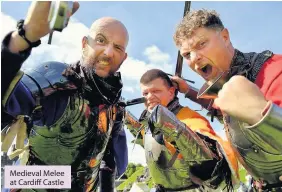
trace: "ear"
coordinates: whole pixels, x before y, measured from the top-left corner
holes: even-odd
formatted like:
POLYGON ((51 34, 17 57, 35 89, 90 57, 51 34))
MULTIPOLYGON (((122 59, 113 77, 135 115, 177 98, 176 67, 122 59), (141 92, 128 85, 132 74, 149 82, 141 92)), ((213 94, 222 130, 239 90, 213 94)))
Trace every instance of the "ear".
POLYGON ((86 48, 86 46, 88 42, 88 39, 85 35, 82 40, 82 49, 86 48))
POLYGON ((122 61, 119 65, 117 69, 117 70, 120 69, 121 66, 127 57, 127 53, 125 53, 124 59, 122 61))
POLYGON ((228 29, 224 28, 220 33, 222 38, 227 46, 228 45, 230 44, 230 38, 228 29))
POLYGON ((128 56, 126 52, 123 60, 123 62, 128 58, 126 57, 128 56))
POLYGON ((127 53, 125 53, 125 55, 122 61, 118 67, 118 70, 120 68, 123 63, 126 59, 127 57, 127 53))
POLYGON ((174 86, 173 86, 169 88, 169 92, 171 96, 171 100, 172 99, 175 97, 175 92, 176 90, 174 86))

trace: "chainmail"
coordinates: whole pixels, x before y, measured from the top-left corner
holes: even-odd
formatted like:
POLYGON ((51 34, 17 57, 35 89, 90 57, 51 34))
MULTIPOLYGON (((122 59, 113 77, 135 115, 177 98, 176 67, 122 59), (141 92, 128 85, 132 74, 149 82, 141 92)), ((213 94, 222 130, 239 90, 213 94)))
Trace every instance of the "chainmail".
POLYGON ((271 51, 267 50, 260 53, 251 52, 249 53, 243 53, 236 49, 235 48, 235 53, 231 63, 230 72, 231 76, 238 75, 242 75, 244 76, 252 82, 256 82, 255 81, 260 70, 262 66, 273 54, 271 51))
POLYGON ((102 78, 100 77, 95 73, 95 69, 89 67, 85 67, 80 64, 80 61, 69 66, 67 70, 71 73, 67 75, 68 79, 75 83, 79 89, 81 89, 83 93, 85 98, 89 100, 93 104, 99 104, 103 103, 111 105, 117 103, 120 97, 123 85, 121 80, 120 73, 116 72, 118 73, 113 74, 106 78, 102 78))

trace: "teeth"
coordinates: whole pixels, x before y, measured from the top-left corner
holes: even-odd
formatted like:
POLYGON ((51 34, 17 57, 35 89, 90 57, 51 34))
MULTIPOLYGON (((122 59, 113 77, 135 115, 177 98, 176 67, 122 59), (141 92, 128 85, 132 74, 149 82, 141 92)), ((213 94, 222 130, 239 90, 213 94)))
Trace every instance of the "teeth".
POLYGON ((109 65, 109 62, 105 61, 99 61, 99 63, 106 66, 109 65))

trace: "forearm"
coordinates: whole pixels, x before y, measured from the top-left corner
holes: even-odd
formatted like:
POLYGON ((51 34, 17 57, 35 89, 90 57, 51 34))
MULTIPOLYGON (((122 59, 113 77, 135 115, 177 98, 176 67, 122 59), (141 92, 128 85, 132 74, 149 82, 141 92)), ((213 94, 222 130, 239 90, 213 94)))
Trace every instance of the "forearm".
MULTIPOLYGON (((1 79, 2 81, 1 86, 2 84, 1 93, 2 98, 3 96, 6 92, 12 81, 17 75, 23 63, 27 58, 29 56, 30 52, 27 53, 23 55, 24 54, 15 53, 17 52, 12 52, 9 46, 11 43, 13 37, 12 36, 13 33, 9 33, 4 39, 2 43, 1 54, 1 66, 2 70, 1 75, 2 75, 1 79)), ((14 40, 13 44, 16 42, 14 40)), ((14 49, 15 47, 13 49, 14 51, 17 49, 14 49)))
POLYGON ((210 110, 212 106, 210 105, 212 100, 210 99, 203 99, 199 98, 198 100, 197 95, 199 90, 193 87, 190 87, 189 91, 185 94, 185 98, 187 98, 196 103, 200 105, 207 110, 210 110))
POLYGON ((149 120, 148 124, 153 134, 160 132, 164 134, 170 142, 175 143, 175 146, 182 155, 185 160, 194 161, 199 161, 212 160, 214 157, 213 153, 207 146, 203 140, 193 131, 183 123, 177 119, 175 115, 166 108, 159 105, 154 110, 149 120))
POLYGON ((256 140, 256 144, 262 148, 268 151, 268 152, 281 154, 282 148, 282 108, 273 103, 272 103, 269 108, 268 110, 261 120, 257 123, 251 126, 245 126, 248 130, 249 135, 251 138, 256 140))
POLYGON ((11 35, 11 38, 9 44, 8 43, 7 47, 11 53, 18 53, 25 50, 30 47, 29 46, 28 44, 18 33, 18 31, 14 31, 11 35))

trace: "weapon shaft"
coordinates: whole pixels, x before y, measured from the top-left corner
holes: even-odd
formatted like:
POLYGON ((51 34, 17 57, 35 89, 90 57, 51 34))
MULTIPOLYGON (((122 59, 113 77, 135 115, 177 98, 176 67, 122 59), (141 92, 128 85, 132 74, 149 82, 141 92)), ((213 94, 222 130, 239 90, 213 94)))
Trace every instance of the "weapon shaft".
MULTIPOLYGON (((183 58, 180 53, 180 51, 178 51, 177 61, 176 66, 175 75, 181 77, 182 73, 183 58)), ((183 17, 190 11, 191 1, 185 1, 185 4, 183 17)), ((175 92, 176 96, 178 92, 177 93, 177 89, 175 92)))
POLYGON ((51 31, 49 35, 48 42, 48 44, 51 44, 53 33, 53 31, 51 31))
POLYGON ((209 111, 213 108, 212 107, 213 100, 207 99, 200 99, 202 98, 198 99, 197 97, 199 90, 196 88, 192 86, 189 86, 189 91, 186 95, 186 97, 190 99, 192 101, 199 104, 200 105, 204 108, 209 111))
POLYGON ((128 106, 144 103, 145 102, 145 98, 143 97, 139 98, 138 98, 126 101, 126 106, 128 106))
MULTIPOLYGON (((178 53, 176 67, 175 75, 181 77, 182 72, 183 58, 180 53, 180 51, 178 51, 178 53)), ((191 3, 191 1, 185 1, 185 4, 183 17, 190 11, 191 3)))
MULTIPOLYGON (((194 84, 195 82, 196 81, 189 80, 181 77, 182 79, 186 81, 194 84)), ((168 76, 174 76, 172 74, 166 73, 168 76)))

